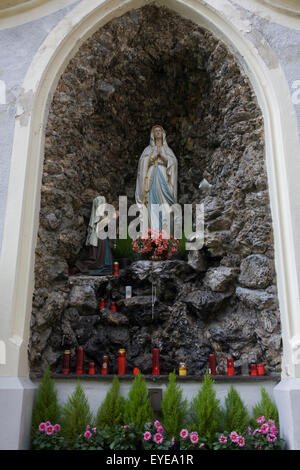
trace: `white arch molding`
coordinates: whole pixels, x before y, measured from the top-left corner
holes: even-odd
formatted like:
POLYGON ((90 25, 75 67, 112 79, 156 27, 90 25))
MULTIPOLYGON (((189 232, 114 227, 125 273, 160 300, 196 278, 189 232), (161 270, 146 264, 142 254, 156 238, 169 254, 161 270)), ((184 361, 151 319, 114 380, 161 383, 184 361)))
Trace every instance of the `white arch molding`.
MULTIPOLYGON (((116 16, 120 16, 131 9, 150 3, 146 0, 83 0, 50 33, 36 54, 23 83, 23 92, 18 103, 11 163, 7 208, 0 264, 0 280, 1 290, 0 307, 1 335, 6 342, 7 350, 7 364, 0 366, 0 376, 27 376, 29 371, 27 357, 34 278, 34 257, 39 218, 40 196, 44 149, 44 132, 50 103, 60 75, 81 44, 99 28, 116 16)), ((281 317, 283 345, 283 376, 300 377, 300 333, 299 294, 297 276, 297 257, 300 253, 296 248, 292 224, 292 200, 297 187, 296 171, 300 171, 295 154, 298 148, 297 126, 289 91, 285 77, 279 65, 270 69, 247 36, 252 24, 241 19, 241 14, 226 0, 209 0, 201 2, 194 0, 161 0, 160 4, 170 8, 179 14, 208 29, 225 42, 239 60, 250 80, 255 91, 264 116, 266 143, 266 159, 275 244, 275 259, 281 317)))

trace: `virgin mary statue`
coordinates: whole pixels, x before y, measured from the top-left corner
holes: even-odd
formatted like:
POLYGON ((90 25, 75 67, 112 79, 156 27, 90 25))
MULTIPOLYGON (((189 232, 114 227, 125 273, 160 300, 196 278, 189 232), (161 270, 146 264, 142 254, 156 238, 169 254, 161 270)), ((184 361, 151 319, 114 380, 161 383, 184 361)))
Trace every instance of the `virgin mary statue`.
POLYGON ((172 215, 171 206, 177 202, 177 176, 178 166, 176 157, 166 141, 166 133, 161 126, 157 125, 152 128, 150 138, 150 145, 145 148, 139 160, 136 185, 136 194, 135 192, 136 203, 138 207, 146 206, 148 213, 148 225, 151 230, 161 231, 163 228, 168 232, 167 227, 169 228, 169 236, 173 230, 172 215))

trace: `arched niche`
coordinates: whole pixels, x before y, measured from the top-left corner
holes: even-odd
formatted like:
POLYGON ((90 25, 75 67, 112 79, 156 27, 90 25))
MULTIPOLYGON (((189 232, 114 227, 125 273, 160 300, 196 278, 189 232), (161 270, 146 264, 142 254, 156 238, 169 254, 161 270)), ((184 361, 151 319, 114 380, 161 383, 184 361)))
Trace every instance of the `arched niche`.
MULTIPOLYGON (((28 122, 20 101, 20 112, 21 118, 16 127, 16 137, 14 151, 15 156, 21 145, 25 145, 30 156, 17 171, 13 160, 10 192, 18 185, 18 194, 13 203, 16 209, 15 215, 18 221, 18 226, 15 232, 16 244, 19 248, 18 252, 13 256, 13 261, 8 270, 13 273, 13 281, 9 283, 5 282, 8 288, 3 303, 10 315, 7 330, 10 340, 9 345, 11 349, 13 361, 9 366, 14 370, 26 370, 27 364, 26 358, 20 353, 21 349, 26 349, 29 330, 29 315, 33 282, 33 253, 38 222, 39 192, 41 177, 41 169, 39 156, 43 153, 43 130, 40 126, 41 116, 45 116, 45 110, 49 104, 49 92, 53 91, 59 78, 60 72, 68 61, 71 54, 75 52, 71 38, 73 32, 75 38, 79 32, 74 33, 73 27, 60 24, 55 34, 61 34, 62 41, 61 48, 57 48, 56 52, 53 56, 47 46, 36 56, 35 63, 39 63, 42 75, 45 80, 41 88, 39 78, 33 79, 34 63, 25 81, 24 93, 28 93, 27 98, 34 97, 33 106, 34 113, 28 122), (26 221, 22 228, 28 236, 22 239, 22 243, 18 242, 21 229, 21 221, 26 221), (33 183, 34 191, 26 190, 29 182, 33 183), (35 80, 34 95, 30 91, 35 80), (36 144, 34 150, 30 153, 34 140, 36 144), (29 215, 34 207, 34 218, 29 215)), ((274 158, 278 166, 275 172, 278 178, 278 167, 284 163, 276 157, 277 150, 272 146, 276 141, 275 133, 276 101, 273 110, 273 118, 270 113, 273 89, 263 93, 263 78, 259 71, 261 64, 259 60, 255 63, 253 52, 250 47, 245 56, 248 66, 254 65, 250 74, 256 78, 260 92, 267 124, 267 161, 269 173, 271 177, 271 198, 273 202, 273 214, 278 215, 282 202, 287 198, 283 189, 284 178, 273 179, 274 158), (274 150, 275 154, 272 158, 269 150, 274 150), (277 190, 276 198, 274 194, 274 184, 277 190)), ((291 240, 291 234, 280 217, 275 222, 275 236, 279 250, 277 257, 277 262, 279 266, 279 290, 283 312, 287 307, 287 298, 290 299, 289 307, 291 313, 296 305, 294 301, 295 283, 287 285, 287 280, 291 279, 294 267, 293 263, 289 263, 285 257, 282 242, 283 231, 287 240, 291 240)), ((104 11, 99 7, 99 17, 92 20, 86 21, 87 17, 80 8, 75 13, 74 22, 82 25, 81 38, 88 36, 100 26, 117 14, 122 14, 122 9, 116 10, 115 5, 110 5, 111 9, 104 11)), ((215 24, 212 29, 220 31, 222 21, 214 11, 203 8, 195 9, 194 5, 178 4, 178 11, 196 19, 205 18, 205 23, 215 24)), ((293 332, 297 331, 297 324, 293 315, 285 315, 283 319, 286 338, 288 338, 290 325, 294 327, 293 332)), ((229 42, 234 42, 234 38, 240 37, 234 29, 226 21, 223 25, 223 35, 230 38, 229 42)), ((6 230, 4 248, 13 246, 14 238, 8 243, 6 230)), ((8 257, 8 250, 2 260, 4 268, 8 267, 8 257)), ((238 46, 239 50, 245 52, 249 45, 243 42, 238 46)), ((8 212, 6 228, 12 223, 8 212)), ((123 5, 123 11, 129 9, 129 4, 123 5)), ((286 355, 290 346, 286 341, 286 355)), ((280 132, 277 140, 283 136, 280 132)), ((278 145, 280 151, 283 146, 278 145)))

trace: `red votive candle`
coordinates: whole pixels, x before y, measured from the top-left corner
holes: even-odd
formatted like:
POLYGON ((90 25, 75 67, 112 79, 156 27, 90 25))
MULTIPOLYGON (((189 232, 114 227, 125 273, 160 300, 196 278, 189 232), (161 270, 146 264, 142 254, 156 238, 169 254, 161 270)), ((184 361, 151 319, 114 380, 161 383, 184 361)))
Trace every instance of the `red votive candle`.
POLYGON ((115 301, 112 301, 110 305, 110 310, 113 311, 117 311, 117 306, 115 301))
POLYGON ((228 358, 227 361, 227 375, 230 376, 234 376, 234 363, 232 358, 228 358))
POLYGON ((118 375, 125 375, 126 373, 126 350, 124 349, 120 349, 118 355, 118 375))
POLYGON ((96 363, 92 362, 90 363, 89 364, 89 375, 95 375, 96 373, 95 364, 96 363))
POLYGON ((216 359, 215 354, 209 354, 209 373, 212 375, 216 375, 216 359))
POLYGON ((108 373, 108 356, 103 356, 102 361, 101 374, 103 375, 107 375, 108 373))
POLYGON ((152 351, 152 375, 160 375, 160 350, 156 348, 155 347, 152 351))
POLYGON ((114 262, 113 267, 113 275, 119 275, 119 264, 116 260, 116 262, 114 262))
POLYGON ((252 376, 256 376, 258 375, 257 366, 256 364, 251 364, 250 367, 250 375, 252 376))
POLYGON ((66 375, 70 374, 70 359, 71 353, 70 355, 70 350, 65 350, 67 351, 64 351, 63 361, 63 365, 62 374, 66 375))
POLYGON ((101 298, 99 302, 99 308, 100 310, 105 308, 105 299, 103 298, 101 298))
POLYGON ((79 347, 77 350, 76 361, 76 372, 74 373, 81 375, 79 374, 83 374, 84 370, 84 351, 83 347, 79 347))
POLYGON ((257 371, 259 376, 261 376, 265 375, 265 371, 264 364, 261 364, 261 363, 257 365, 257 371))
POLYGON ((139 373, 140 369, 138 367, 134 367, 133 370, 133 375, 137 375, 139 373))

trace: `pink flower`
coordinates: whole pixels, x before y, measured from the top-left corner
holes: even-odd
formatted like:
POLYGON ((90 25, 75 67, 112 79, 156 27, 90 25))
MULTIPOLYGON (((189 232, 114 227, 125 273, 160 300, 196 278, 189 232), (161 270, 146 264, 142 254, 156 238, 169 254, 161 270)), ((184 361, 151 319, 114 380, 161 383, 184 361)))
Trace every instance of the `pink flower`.
POLYGON ((45 431, 47 426, 46 427, 46 423, 42 422, 43 423, 40 423, 39 427, 39 431, 44 432, 45 431))
POLYGON ((260 432, 263 434, 267 434, 268 430, 269 432, 269 427, 267 423, 264 423, 260 428, 260 432))
POLYGON ((184 429, 182 429, 180 433, 180 437, 182 437, 184 439, 188 437, 188 434, 189 436, 188 430, 184 429))
POLYGON ((163 441, 163 437, 160 433, 156 433, 153 438, 153 439, 157 444, 161 444, 163 441))
POLYGON ((174 445, 175 441, 174 435, 171 440, 171 444, 174 445))
POLYGON ((272 434, 277 435, 278 433, 278 428, 274 425, 270 426, 270 429, 269 429, 272 434))
POLYGON ((160 423, 157 419, 154 423, 154 426, 157 428, 162 425, 160 423))
POLYGON ((162 425, 158 426, 157 425, 157 429, 156 427, 158 433, 162 434, 164 431, 164 429, 162 425))
POLYGON ((124 425, 123 427, 124 429, 128 429, 129 427, 129 425, 124 425))
POLYGON ((218 440, 220 440, 218 441, 222 444, 227 443, 227 437, 225 435, 221 435, 218 440))
POLYGON ((51 422, 49 421, 48 421, 45 423, 47 427, 50 426, 51 426, 51 422))
POLYGON ((248 428, 248 435, 251 436, 252 432, 252 430, 250 426, 248 428))
POLYGON ((147 441, 151 439, 151 433, 148 431, 147 430, 144 434, 144 440, 145 440, 147 441))
POLYGON ((199 445, 199 448, 203 448, 205 445, 206 444, 202 443, 199 445))
POLYGON ((95 427, 93 428, 92 429, 92 430, 95 434, 96 431, 96 427, 95 427))
POLYGON ((262 416, 258 418, 257 419, 257 423, 264 423, 265 419, 265 418, 266 417, 262 416))
POLYGON ((61 426, 59 424, 55 424, 54 427, 54 431, 56 432, 60 432, 61 430, 61 426))
POLYGON ((85 434, 84 432, 84 437, 88 439, 90 439, 92 437, 92 433, 88 430, 86 430, 85 434))
POLYGON ((269 442, 275 442, 277 439, 276 435, 275 435, 271 433, 269 435, 268 433, 266 437, 269 442))
POLYGON ((190 435, 190 441, 193 443, 198 443, 199 439, 198 433, 196 432, 192 432, 190 435))
POLYGON ((48 425, 50 426, 47 426, 46 434, 48 435, 52 435, 54 431, 54 427, 52 425, 48 425))
POLYGON ((268 425, 271 426, 275 426, 275 421, 271 419, 270 418, 267 422, 268 425))
POLYGON ((238 442, 238 437, 239 437, 237 433, 234 431, 232 433, 231 431, 230 438, 232 442, 238 442))
POLYGON ((238 438, 237 442, 239 446, 239 447, 243 447, 245 444, 245 440, 243 436, 238 436, 238 438))

